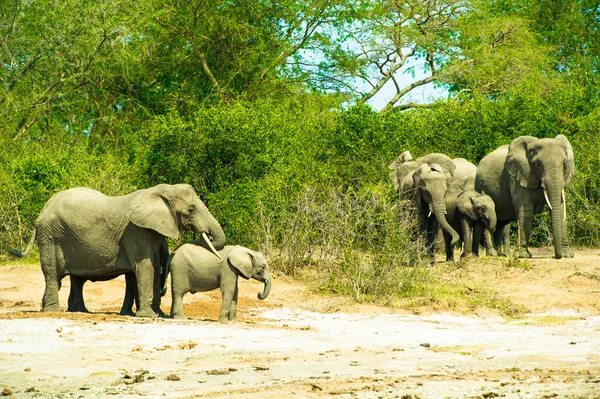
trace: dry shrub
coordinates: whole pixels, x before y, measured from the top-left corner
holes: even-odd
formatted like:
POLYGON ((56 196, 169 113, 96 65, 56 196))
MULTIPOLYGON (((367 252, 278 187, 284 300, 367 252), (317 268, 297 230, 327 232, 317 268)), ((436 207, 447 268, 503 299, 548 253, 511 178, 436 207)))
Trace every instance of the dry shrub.
POLYGON ((329 292, 352 296, 355 300, 387 303, 395 296, 409 295, 417 286, 421 287, 429 281, 428 263, 423 244, 417 233, 418 229, 410 215, 410 210, 400 204, 380 186, 361 191, 337 187, 307 186, 297 197, 283 219, 278 220, 278 228, 274 231, 265 207, 259 207, 259 215, 263 245, 262 250, 269 254, 274 268, 290 275, 297 275, 306 265, 314 266, 323 278, 321 288, 329 292))

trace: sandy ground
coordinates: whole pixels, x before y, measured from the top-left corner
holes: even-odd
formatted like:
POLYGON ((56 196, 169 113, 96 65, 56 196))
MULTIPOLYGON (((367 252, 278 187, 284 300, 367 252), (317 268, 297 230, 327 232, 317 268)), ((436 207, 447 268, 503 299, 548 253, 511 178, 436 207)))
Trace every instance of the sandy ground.
MULTIPOLYGON (((167 319, 143 320, 117 315, 124 292, 124 279, 85 284, 85 299, 91 314, 39 313, 44 284, 39 265, 16 263, 0 267, 0 390, 2 395, 17 398, 192 397, 275 398, 291 397, 372 398, 600 398, 600 250, 577 251, 574 259, 553 260, 545 249, 534 253, 537 258, 527 261, 528 268, 510 268, 500 261, 474 260, 458 271, 468 277, 483 279, 504 296, 527 307, 532 312, 520 319, 505 319, 484 308, 472 310, 423 308, 406 310, 351 303, 348 299, 314 294, 304 285, 276 275, 269 299, 260 302, 255 297, 262 287, 259 282, 241 282, 237 322, 228 324, 216 323, 221 300, 218 292, 185 296, 186 322, 167 319)), ((60 292, 61 304, 66 306, 69 284, 66 278, 60 292)), ((164 311, 170 310, 169 292, 161 305, 164 311)))

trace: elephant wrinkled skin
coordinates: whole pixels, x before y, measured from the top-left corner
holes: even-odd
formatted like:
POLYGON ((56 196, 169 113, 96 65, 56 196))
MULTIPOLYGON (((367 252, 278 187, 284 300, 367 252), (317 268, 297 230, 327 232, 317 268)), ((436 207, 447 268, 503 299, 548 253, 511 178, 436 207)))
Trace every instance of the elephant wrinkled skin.
POLYGON ((261 253, 239 246, 226 246, 220 253, 222 260, 197 243, 191 242, 182 245, 171 254, 168 265, 171 275, 171 283, 172 301, 171 316, 175 319, 185 319, 182 302, 183 296, 188 292, 192 293, 209 291, 220 288, 222 295, 222 303, 219 318, 219 322, 235 321, 238 297, 238 276, 248 279, 252 278, 265 283, 263 293, 258 294, 258 298, 262 300, 268 296, 271 285, 271 279, 267 262, 261 253))
POLYGON ((225 241, 224 231, 189 184, 172 185, 160 184, 154 187, 136 191, 128 195, 112 197, 88 188, 75 188, 57 193, 46 203, 35 223, 31 241, 23 256, 27 255, 36 240, 38 244, 42 269, 46 285, 42 303, 42 311, 60 311, 58 295, 62 279, 69 274, 83 280, 103 280, 129 273, 135 276, 135 284, 139 298, 139 307, 136 313, 137 317, 155 317, 160 311, 160 253, 165 237, 178 238, 180 231, 189 230, 214 238, 213 247, 223 248, 225 241))
POLYGON ((572 147, 565 135, 559 135, 554 138, 537 138, 530 136, 520 136, 509 145, 503 145, 482 159, 478 166, 475 186, 478 191, 483 191, 492 197, 496 205, 498 224, 495 236, 495 243, 498 247, 503 239, 505 253, 509 255, 510 247, 508 231, 510 221, 518 220, 520 235, 518 257, 531 257, 528 247, 533 214, 541 213, 546 203, 550 207, 551 213, 553 241, 556 258, 573 257, 573 252, 569 245, 567 234, 566 207, 564 189, 572 179, 574 172, 574 159, 572 147))

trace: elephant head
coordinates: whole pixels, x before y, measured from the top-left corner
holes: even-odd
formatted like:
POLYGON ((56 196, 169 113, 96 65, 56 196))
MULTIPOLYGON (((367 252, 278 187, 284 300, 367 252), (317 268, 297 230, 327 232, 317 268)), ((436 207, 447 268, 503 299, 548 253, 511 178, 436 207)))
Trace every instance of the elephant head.
POLYGON ((163 235, 174 239, 178 239, 180 231, 193 231, 201 235, 213 252, 219 256, 216 250, 223 249, 225 242, 225 234, 220 225, 197 195, 191 185, 185 184, 170 185, 160 184, 151 188, 135 192, 126 212, 130 221, 137 226, 154 230, 163 235))
POLYGON ((456 167, 451 158, 443 154, 437 153, 428 154, 415 160, 413 158, 409 151, 405 151, 392 162, 388 167, 392 171, 389 175, 394 185, 395 190, 402 196, 403 190, 402 188, 404 179, 408 176, 413 174, 421 165, 428 164, 437 164, 452 175, 454 172, 456 167))
POLYGON ((563 225, 562 221, 566 218, 566 211, 564 193, 564 187, 570 183, 574 173, 574 158, 572 148, 567 138, 562 134, 552 138, 544 138, 540 139, 529 136, 523 136, 516 139, 509 145, 505 166, 512 179, 521 186, 530 189, 543 189, 546 200, 551 210, 553 239, 556 258, 562 258, 562 235, 566 233, 562 231, 563 225))
POLYGON ((480 193, 473 190, 462 192, 457 198, 456 205, 459 211, 473 220, 480 220, 484 221, 488 229, 492 233, 495 231, 497 220, 495 209, 495 204, 490 196, 484 193, 480 193))
POLYGON ((443 169, 441 165, 434 163, 432 164, 423 164, 412 175, 413 181, 414 195, 417 207, 421 213, 426 210, 429 214, 433 213, 441 227, 452 236, 452 245, 459 241, 459 234, 451 227, 446 218, 446 202, 447 182, 451 177, 450 172, 443 169), (427 204, 426 208, 423 201, 427 204))
POLYGON ((258 298, 261 300, 266 299, 269 294, 271 286, 271 279, 267 262, 263 254, 246 248, 237 246, 230 253, 228 257, 229 264, 239 271, 242 276, 247 279, 253 278, 258 281, 264 282, 264 288, 263 292, 258 294, 258 298))

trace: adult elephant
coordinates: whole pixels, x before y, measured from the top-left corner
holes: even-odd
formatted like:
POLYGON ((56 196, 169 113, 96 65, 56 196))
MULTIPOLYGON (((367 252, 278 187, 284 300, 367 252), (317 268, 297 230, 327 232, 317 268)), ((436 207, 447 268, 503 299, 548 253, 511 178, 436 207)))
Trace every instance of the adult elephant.
POLYGON ((537 138, 530 136, 520 136, 511 143, 500 147, 482 159, 478 166, 475 184, 475 188, 491 196, 495 202, 498 224, 495 240, 498 245, 503 235, 505 252, 509 253, 509 246, 507 230, 509 221, 517 220, 520 228, 518 257, 531 257, 528 246, 533 215, 541 212, 547 203, 551 211, 553 241, 556 258, 573 257, 573 252, 569 245, 567 234, 566 207, 564 189, 572 179, 574 172, 574 160, 572 147, 565 135, 559 135, 554 138, 537 138))
POLYGON ((112 197, 88 188, 75 188, 57 193, 47 202, 36 221, 31 240, 24 256, 32 249, 34 241, 38 243, 41 265, 46 285, 42 303, 42 311, 60 311, 58 295, 62 278, 69 275, 92 280, 100 280, 132 272, 135 277, 139 300, 139 307, 135 315, 139 317, 155 317, 159 310, 160 288, 160 249, 165 237, 177 239, 181 231, 190 230, 200 234, 209 244, 212 237, 212 246, 221 249, 225 242, 224 231, 189 184, 170 185, 160 184, 154 187, 137 191, 127 195, 112 197))

